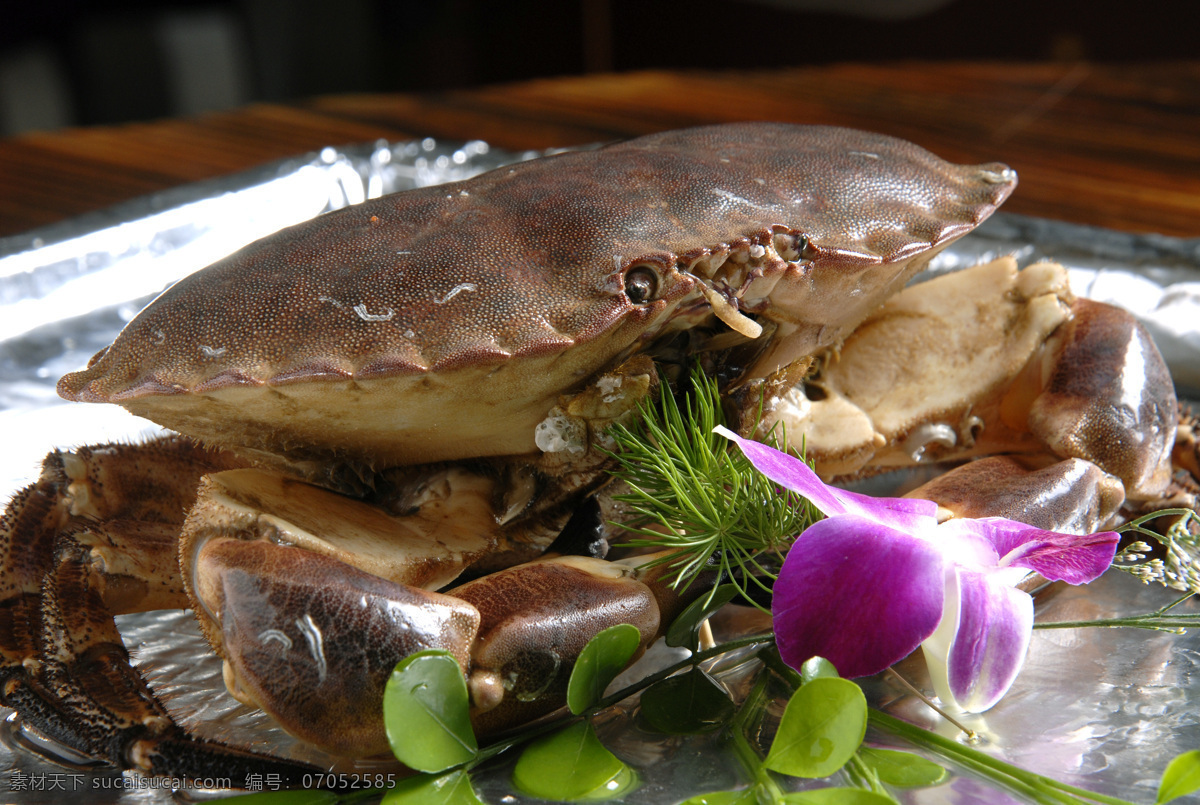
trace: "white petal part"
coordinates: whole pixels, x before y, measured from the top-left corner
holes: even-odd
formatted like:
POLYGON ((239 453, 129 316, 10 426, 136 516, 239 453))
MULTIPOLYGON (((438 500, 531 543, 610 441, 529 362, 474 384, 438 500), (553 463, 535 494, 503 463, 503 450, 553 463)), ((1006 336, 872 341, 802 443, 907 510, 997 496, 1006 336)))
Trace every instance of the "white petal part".
POLYGON ((958 568, 947 571, 943 616, 940 626, 922 645, 934 688, 938 696, 948 708, 969 712, 982 712, 994 706, 1010 688, 1024 662, 1032 634, 1033 602, 1030 596, 1008 585, 998 575, 958 568))

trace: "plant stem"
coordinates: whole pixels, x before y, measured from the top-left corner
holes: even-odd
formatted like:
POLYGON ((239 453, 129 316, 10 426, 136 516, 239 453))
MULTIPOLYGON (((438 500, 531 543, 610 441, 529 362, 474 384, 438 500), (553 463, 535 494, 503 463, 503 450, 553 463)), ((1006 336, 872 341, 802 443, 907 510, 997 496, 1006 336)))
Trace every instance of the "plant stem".
POLYGON ((1155 616, 1142 615, 1122 618, 1042 623, 1034 624, 1034 629, 1056 629, 1092 627, 1105 628, 1127 627, 1170 632, 1178 634, 1187 629, 1200 627, 1200 616, 1183 616, 1176 618, 1159 618, 1155 616))
POLYGON ((761 758, 748 739, 746 732, 749 723, 761 714, 766 693, 768 675, 761 674, 738 713, 728 727, 727 735, 735 755, 746 772, 752 779, 755 785, 769 797, 771 803, 780 803, 784 793, 767 769, 763 765, 761 758))
POLYGON ((1019 768, 950 739, 908 723, 872 708, 868 715, 869 722, 885 732, 901 737, 915 745, 940 755, 1035 802, 1053 805, 1088 803, 1101 803, 1105 805, 1134 805, 1129 801, 1077 788, 1019 768))
POLYGON ((476 765, 497 755, 514 746, 551 732, 600 712, 680 671, 739 648, 762 643, 774 643, 774 634, 765 633, 736 639, 694 654, 600 700, 590 708, 577 715, 566 715, 519 732, 481 748, 471 764, 476 765))
POLYGON ((703 651, 697 652, 691 656, 657 672, 601 700, 581 715, 585 716, 592 715, 608 708, 661 680, 673 675, 677 672, 739 648, 759 644, 774 643, 775 638, 773 633, 762 633, 732 640, 703 651))
POLYGON ((946 712, 900 674, 892 666, 885 670, 905 688, 941 717, 952 725, 956 727, 971 740, 975 740, 977 734, 946 712))
POLYGON ((1192 597, 1194 593, 1187 593, 1174 601, 1152 612, 1139 615, 1104 619, 1076 621, 1065 621, 1035 624, 1034 629, 1051 629, 1097 627, 1111 628, 1116 627, 1130 627, 1178 633, 1185 629, 1200 627, 1200 614, 1184 615, 1166 615, 1170 610, 1192 597))
POLYGON ((759 656, 766 666, 777 674, 788 686, 791 693, 795 693, 803 683, 801 675, 782 660, 776 648, 772 647, 771 649, 760 652, 759 656))

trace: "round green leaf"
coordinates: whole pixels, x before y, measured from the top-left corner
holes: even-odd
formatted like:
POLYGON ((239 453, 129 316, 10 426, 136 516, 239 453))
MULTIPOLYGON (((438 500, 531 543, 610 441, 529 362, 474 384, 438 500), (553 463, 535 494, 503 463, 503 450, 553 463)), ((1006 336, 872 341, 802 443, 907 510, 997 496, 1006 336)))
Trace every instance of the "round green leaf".
POLYGON ((1183 753, 1174 758, 1168 765, 1161 780, 1156 799, 1156 803, 1160 804, 1188 794, 1200 789, 1200 750, 1193 750, 1183 753))
POLYGON ((644 726, 653 731, 677 735, 711 732, 721 727, 737 709, 725 691, 701 668, 693 668, 688 672, 670 677, 655 684, 643 692, 641 699, 641 719, 644 726))
POLYGON ((641 643, 640 631, 631 624, 619 624, 597 633, 586 645, 577 659, 568 683, 567 702, 570 711, 576 715, 582 713, 601 699, 606 688, 619 673, 626 667, 641 643))
POLYGON ((468 773, 460 769, 438 776, 423 774, 402 780, 389 790, 382 799, 381 805, 483 805, 472 787, 468 773))
POLYGON ((713 792, 694 796, 684 801, 679 805, 758 805, 757 788, 751 787, 743 790, 713 792))
POLYGON ((790 805, 895 805, 895 800, 881 794, 866 789, 842 787, 832 787, 785 794, 782 801, 790 805))
POLYGON ((338 798, 334 792, 325 790, 297 790, 292 790, 267 791, 232 797, 229 801, 237 800, 237 805, 336 805, 338 798))
POLYGON ((407 657, 397 665, 385 688, 383 706, 386 735, 398 760, 414 770, 426 772, 439 772, 470 761, 477 755, 478 745, 469 720, 469 702, 465 679, 457 662, 448 652, 437 650, 427 650, 407 657))
POLYGON ((514 768, 512 778, 514 786, 528 794, 542 799, 568 801, 601 800, 617 796, 630 790, 637 784, 637 778, 633 771, 603 747, 589 722, 583 721, 569 726, 558 732, 534 741, 523 751, 514 768))
POLYGON ((616 798, 634 790, 640 784, 640 780, 636 772, 628 766, 623 764, 621 770, 610 781, 600 788, 596 789, 588 795, 584 797, 579 801, 596 802, 616 798))
POLYGON ((699 643, 698 635, 701 624, 712 614, 733 599, 738 591, 735 585, 728 584, 717 587, 710 596, 703 596, 688 606, 671 624, 665 636, 666 645, 674 647, 686 647, 696 651, 699 643))
POLYGON ((914 753, 901 751, 864 747, 859 748, 859 756, 878 776, 882 782, 899 787, 920 787, 937 785, 946 781, 949 775, 945 768, 914 753))
POLYGON ((843 766, 860 746, 865 733, 867 718, 867 703, 861 690, 855 683, 839 678, 824 677, 814 679, 801 687, 788 702, 777 733, 764 765, 771 770, 798 777, 819 778, 831 775, 843 766))
POLYGON ((829 661, 822 657, 813 657, 803 663, 800 669, 802 684, 806 683, 818 678, 837 678, 839 675, 834 665, 829 661))

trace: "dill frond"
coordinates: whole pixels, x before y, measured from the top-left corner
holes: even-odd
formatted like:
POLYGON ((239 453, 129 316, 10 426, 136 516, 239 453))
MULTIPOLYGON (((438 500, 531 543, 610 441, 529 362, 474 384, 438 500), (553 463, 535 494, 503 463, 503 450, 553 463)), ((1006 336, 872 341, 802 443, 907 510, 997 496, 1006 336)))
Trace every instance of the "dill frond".
POLYGON ((610 454, 618 463, 613 475, 628 486, 628 493, 615 496, 633 516, 628 522, 616 524, 634 536, 625 545, 675 550, 673 555, 662 560, 674 572, 673 586, 686 588, 700 573, 717 571, 716 584, 731 583, 750 601, 753 586, 769 592, 788 547, 797 535, 820 516, 804 498, 780 488, 756 470, 728 440, 713 433, 714 426, 724 423, 717 383, 695 368, 691 375, 691 389, 680 404, 663 383, 658 400, 643 401, 637 422, 608 429, 617 447, 610 454))

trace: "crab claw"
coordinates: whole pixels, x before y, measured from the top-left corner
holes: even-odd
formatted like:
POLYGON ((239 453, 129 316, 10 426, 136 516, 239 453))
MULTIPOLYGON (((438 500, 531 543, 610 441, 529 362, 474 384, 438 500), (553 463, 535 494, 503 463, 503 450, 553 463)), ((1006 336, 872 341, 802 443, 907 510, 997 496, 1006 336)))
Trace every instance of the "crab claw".
POLYGON ((472 667, 468 680, 474 706, 473 721, 480 732, 490 733, 535 719, 560 707, 565 700, 567 685, 573 664, 590 638, 606 628, 629 622, 639 630, 643 649, 657 637, 663 618, 655 592, 636 577, 635 569, 627 565, 585 557, 562 557, 525 564, 475 580, 453 590, 451 594, 475 605, 482 615, 481 629, 472 651, 472 667))
POLYGON ((637 626, 643 649, 659 634, 661 624, 688 603, 661 583, 656 569, 577 556, 537 560, 496 572, 439 594, 422 588, 442 588, 493 545, 481 494, 491 488, 468 477, 454 479, 458 494, 402 515, 391 515, 370 504, 255 469, 237 469, 206 476, 182 533, 183 582, 206 638, 224 661, 225 686, 239 701, 267 712, 290 733, 339 756, 365 756, 388 751, 381 705, 384 687, 397 662, 423 649, 444 649, 457 659, 469 681, 476 729, 488 734, 531 720, 562 706, 571 669, 582 648, 597 632, 623 622, 637 626))
POLYGON ((337 755, 364 756, 388 751, 381 710, 384 687, 397 662, 424 648, 451 652, 466 673, 472 701, 472 720, 477 732, 489 735, 547 714, 563 706, 571 670, 582 649, 595 634, 616 624, 631 623, 640 631, 642 650, 659 635, 662 624, 686 602, 667 589, 657 590, 653 573, 643 582, 636 566, 583 557, 558 557, 520 565, 462 585, 449 595, 423 591, 372 576, 330 557, 261 540, 213 538, 199 549, 194 570, 195 595, 200 605, 202 628, 225 661, 225 685, 239 701, 265 710, 290 733, 337 755))
POLYGON ((1145 499, 1161 492, 1171 479, 1171 457, 1178 419, 1178 405, 1171 376, 1149 333, 1126 310, 1080 298, 1072 304, 1072 318, 1057 331, 1042 362, 1034 368, 1041 376, 1040 393, 1029 407, 1027 421, 1030 432, 1058 455, 1082 458, 1100 466, 1123 480, 1128 498, 1145 499))
POLYGON ((475 607, 464 601, 381 579, 333 559, 298 548, 238 539, 213 539, 200 548, 195 567, 195 593, 204 611, 200 621, 210 642, 223 657, 225 684, 234 697, 271 715, 290 733, 340 756, 359 756, 386 752, 388 745, 381 718, 383 689, 395 665, 406 656, 424 649, 447 649, 466 669, 468 651, 481 619, 475 607))
MULTIPOLYGON (((907 288, 877 311, 827 362, 819 376, 788 393, 772 414, 796 444, 802 439, 821 476, 832 477, 922 463, 1004 453, 1049 455, 1091 462, 1123 485, 1123 497, 1144 501, 1162 493, 1169 480, 1178 413, 1173 384, 1164 362, 1146 330, 1123 309, 1072 297, 1063 267, 1043 262, 1020 270, 1010 257, 907 288)), ((1066 466, 1060 470, 1094 486, 1099 480, 1066 466)), ((1052 486, 1063 481, 1049 474, 1039 476, 1052 486)))

